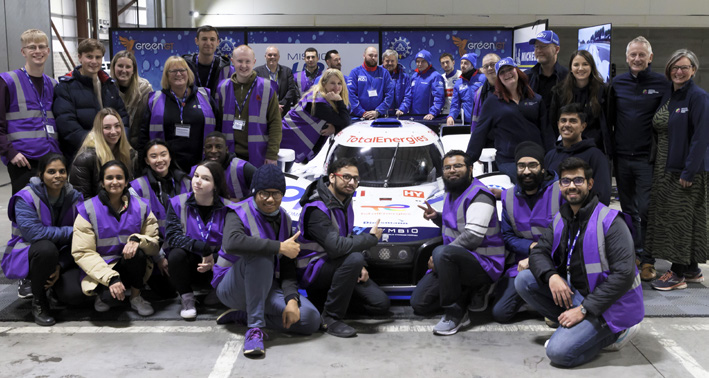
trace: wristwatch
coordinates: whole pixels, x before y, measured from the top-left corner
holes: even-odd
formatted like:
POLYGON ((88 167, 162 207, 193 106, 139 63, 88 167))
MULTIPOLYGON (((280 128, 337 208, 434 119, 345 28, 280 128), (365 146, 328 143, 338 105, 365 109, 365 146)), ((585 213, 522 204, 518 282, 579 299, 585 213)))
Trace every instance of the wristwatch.
POLYGON ((587 312, 587 310, 582 306, 584 305, 579 305, 580 310, 582 314, 582 315, 586 316, 587 312))

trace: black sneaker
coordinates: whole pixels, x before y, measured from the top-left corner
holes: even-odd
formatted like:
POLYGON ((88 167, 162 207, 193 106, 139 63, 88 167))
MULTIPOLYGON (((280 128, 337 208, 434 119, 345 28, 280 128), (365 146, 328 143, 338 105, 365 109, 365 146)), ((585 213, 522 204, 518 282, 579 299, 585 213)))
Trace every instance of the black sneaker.
POLYGON ((344 338, 354 337, 357 333, 355 329, 342 321, 325 316, 323 316, 322 319, 326 327, 325 329, 327 333, 334 336, 344 338))
POLYGON ((704 278, 702 272, 700 268, 697 268, 697 271, 685 272, 684 277, 686 282, 691 282, 696 283, 703 282, 704 278))
POLYGON ((33 297, 30 279, 20 279, 18 283, 18 297, 24 299, 31 298, 33 297))

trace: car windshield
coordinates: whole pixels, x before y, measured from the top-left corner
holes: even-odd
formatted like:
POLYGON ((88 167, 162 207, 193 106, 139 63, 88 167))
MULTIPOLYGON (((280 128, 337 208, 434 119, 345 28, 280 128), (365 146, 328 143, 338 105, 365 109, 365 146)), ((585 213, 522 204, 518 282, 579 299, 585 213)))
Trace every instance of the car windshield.
MULTIPOLYGON (((407 147, 399 147, 391 174, 388 181, 388 187, 412 186, 435 181, 442 174, 442 155, 434 143, 425 146, 407 147)), ((351 147, 338 145, 332 156, 332 163, 340 158, 355 158, 358 162, 359 174, 361 178, 360 185, 375 187, 383 187, 396 150, 396 146, 388 147, 351 147)))

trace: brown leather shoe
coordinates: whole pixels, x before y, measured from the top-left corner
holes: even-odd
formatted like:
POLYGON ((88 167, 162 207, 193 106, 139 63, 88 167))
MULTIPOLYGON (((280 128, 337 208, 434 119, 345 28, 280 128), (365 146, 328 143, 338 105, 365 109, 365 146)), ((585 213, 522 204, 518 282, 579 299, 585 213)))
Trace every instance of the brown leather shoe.
POLYGON ((651 281, 655 279, 657 275, 656 270, 653 264, 645 263, 643 265, 642 263, 640 270, 640 274, 641 280, 646 281, 651 281))

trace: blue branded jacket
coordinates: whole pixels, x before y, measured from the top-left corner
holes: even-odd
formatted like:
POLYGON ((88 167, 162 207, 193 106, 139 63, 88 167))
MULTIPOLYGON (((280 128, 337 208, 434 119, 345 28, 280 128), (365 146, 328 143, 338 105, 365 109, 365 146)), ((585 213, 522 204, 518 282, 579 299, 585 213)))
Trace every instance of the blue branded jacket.
POLYGON ((421 73, 417 69, 412 76, 403 101, 399 108, 403 113, 418 114, 432 114, 434 117, 439 115, 444 105, 444 81, 442 76, 430 66, 427 70, 421 73))
POLYGON ((669 114, 668 125, 669 133, 668 137, 669 143, 668 155, 666 165, 666 170, 672 172, 680 172, 680 178, 691 182, 695 174, 703 170, 709 170, 709 167, 705 167, 705 158, 707 158, 707 147, 709 143, 709 95, 690 79, 683 87, 675 91, 668 91, 663 97, 660 104, 664 104, 669 100, 668 109, 669 114))
POLYGON ((562 141, 557 142, 554 149, 547 152, 544 161, 544 166, 549 170, 559 173, 558 168, 561 162, 567 158, 572 157, 577 157, 587 162, 593 170, 593 176, 594 182, 593 189, 598 195, 600 202, 608 206, 610 205, 611 193, 611 178, 610 165, 608 159, 604 153, 596 147, 596 142, 592 139, 582 139, 582 141, 567 147, 564 146, 562 141))
POLYGON ((497 160, 502 163, 514 162, 514 152, 516 147, 520 142, 530 140, 544 147, 548 151, 554 147, 553 133, 548 128, 546 120, 546 112, 540 95, 536 94, 533 98, 522 98, 517 105, 514 101, 506 102, 492 93, 483 105, 479 121, 474 130, 467 148, 467 152, 474 161, 478 160, 489 136, 493 137, 497 155, 497 160))
POLYGON ((454 118, 454 120, 458 120, 460 115, 461 109, 463 110, 465 124, 470 124, 471 122, 474 104, 475 94, 485 80, 485 76, 478 72, 472 76, 469 80, 462 76, 455 82, 452 100, 450 109, 449 116, 454 118))
POLYGON ((360 117, 367 111, 375 110, 381 115, 385 115, 390 108, 394 97, 394 84, 388 71, 381 66, 377 66, 373 71, 370 71, 362 65, 353 69, 347 78, 347 84, 350 100, 351 113, 353 116, 360 117), (376 95, 370 95, 370 91, 376 91, 376 95))
POLYGON ((390 108, 389 114, 391 115, 395 114, 395 110, 400 108, 404 98, 407 90, 410 85, 411 76, 407 74, 403 65, 399 63, 396 70, 391 76, 394 88, 394 94, 390 108))
POLYGON ((653 143, 653 136, 652 119, 661 102, 664 95, 670 91, 671 84, 662 74, 653 72, 650 67, 634 76, 629 71, 616 77, 610 87, 608 105, 608 128, 614 132, 612 134, 616 155, 629 156, 650 157, 653 143))

